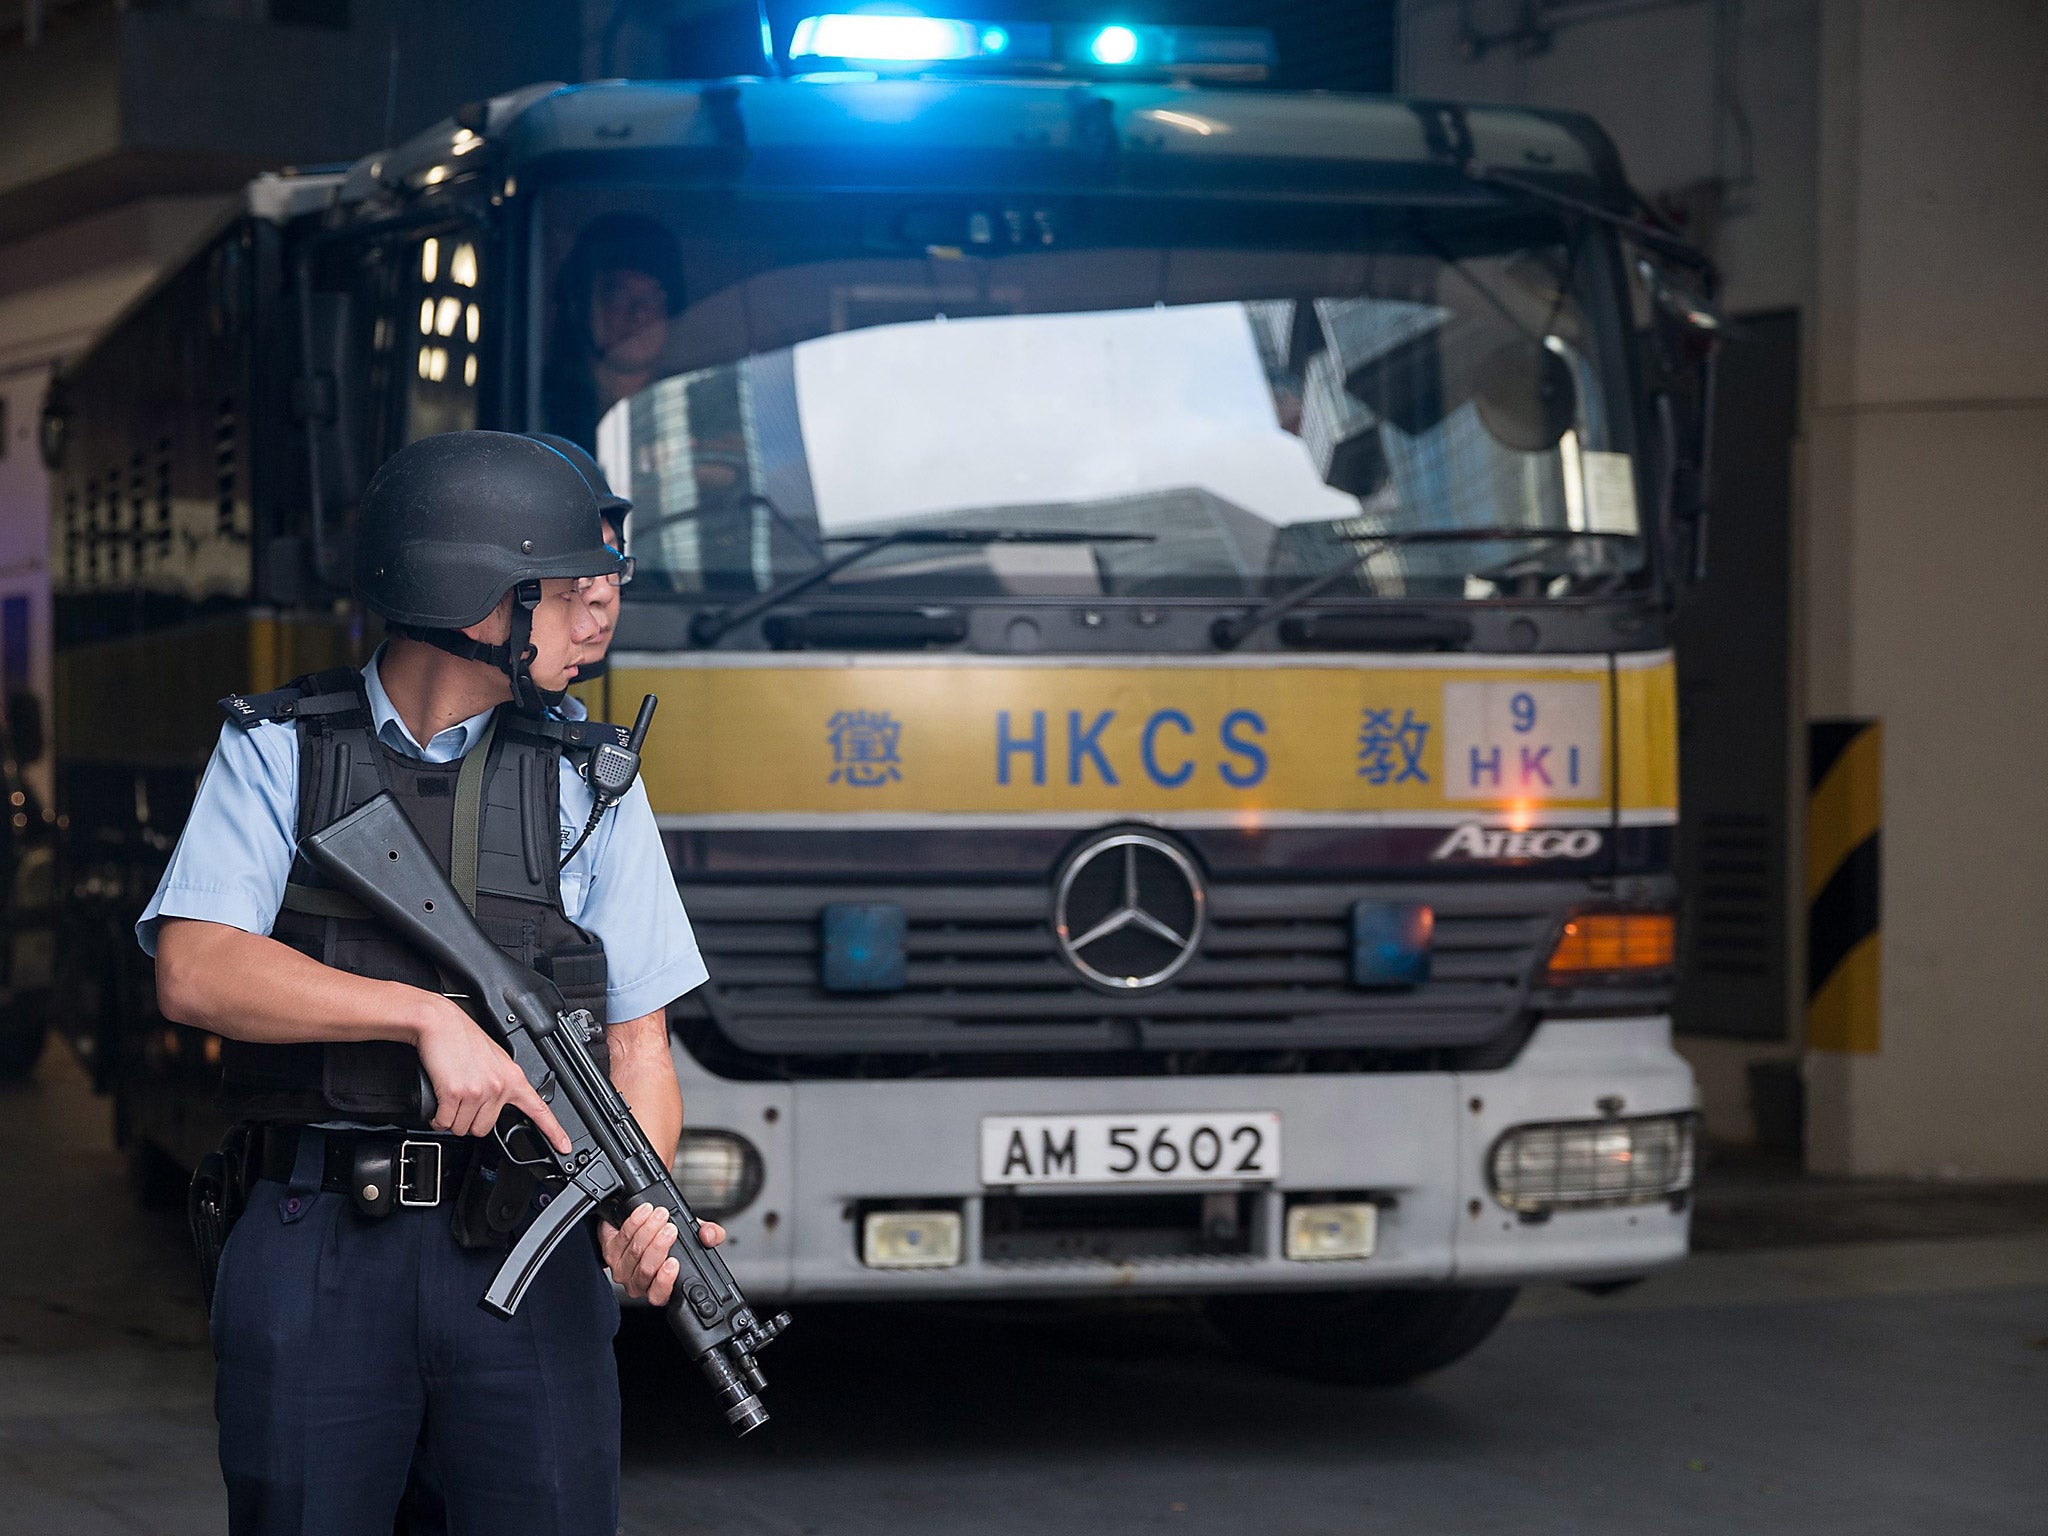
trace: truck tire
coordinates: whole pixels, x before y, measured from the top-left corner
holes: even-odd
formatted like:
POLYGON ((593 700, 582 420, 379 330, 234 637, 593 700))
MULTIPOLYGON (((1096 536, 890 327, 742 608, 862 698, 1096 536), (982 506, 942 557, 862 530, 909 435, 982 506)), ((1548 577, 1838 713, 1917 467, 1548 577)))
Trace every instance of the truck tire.
POLYGON ((23 1018, 19 1016, 0 1020, 0 1081, 12 1081, 24 1078, 31 1073, 42 1055, 48 1031, 46 1020, 39 1018, 23 1018))
POLYGON ((1518 1292, 1514 1289, 1369 1290, 1300 1294, 1235 1295, 1210 1299, 1206 1309, 1210 1320, 1241 1355, 1284 1374, 1343 1385, 1377 1387, 1401 1385, 1457 1361, 1484 1341, 1504 1317, 1518 1292))

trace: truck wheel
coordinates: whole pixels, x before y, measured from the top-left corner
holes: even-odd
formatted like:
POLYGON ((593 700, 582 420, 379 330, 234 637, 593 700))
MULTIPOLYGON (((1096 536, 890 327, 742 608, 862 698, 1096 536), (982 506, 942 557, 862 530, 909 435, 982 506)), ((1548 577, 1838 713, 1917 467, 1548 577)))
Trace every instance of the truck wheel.
POLYGON ((0 1081, 12 1081, 26 1077, 34 1068, 41 1056, 48 1031, 46 1022, 39 1018, 28 1020, 17 1017, 0 1021, 0 1081))
POLYGON ((1211 1298, 1206 1307, 1209 1318, 1241 1355, 1288 1375, 1352 1386, 1400 1386, 1460 1359, 1484 1341, 1504 1317, 1518 1292, 1514 1289, 1442 1289, 1372 1290, 1291 1295, 1237 1295, 1211 1298))

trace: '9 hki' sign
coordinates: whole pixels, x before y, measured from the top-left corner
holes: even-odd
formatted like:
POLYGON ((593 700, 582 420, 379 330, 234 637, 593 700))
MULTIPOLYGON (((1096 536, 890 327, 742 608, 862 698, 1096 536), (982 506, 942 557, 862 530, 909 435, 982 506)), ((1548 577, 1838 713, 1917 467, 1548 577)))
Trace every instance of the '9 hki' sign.
POLYGON ((1444 684, 1444 794, 1451 799, 1581 799, 1597 793, 1604 782, 1602 687, 1593 683, 1513 683, 1479 682, 1444 684))

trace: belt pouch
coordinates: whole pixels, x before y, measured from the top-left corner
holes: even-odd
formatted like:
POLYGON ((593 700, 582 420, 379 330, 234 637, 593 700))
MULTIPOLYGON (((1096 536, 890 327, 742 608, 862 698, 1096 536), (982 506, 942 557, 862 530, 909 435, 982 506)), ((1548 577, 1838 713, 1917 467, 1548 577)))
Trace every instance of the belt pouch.
POLYGON ((244 1210, 251 1177, 250 1152, 253 1127, 244 1123, 231 1126, 216 1149, 200 1158, 188 1192, 187 1217, 199 1263, 203 1295, 207 1309, 211 1311, 220 1262, 229 1233, 244 1210))
POLYGON ((504 1248, 525 1212, 539 1181, 530 1173, 507 1160, 482 1152, 469 1161, 454 1199, 450 1220, 451 1235, 460 1247, 471 1250, 504 1248))
POLYGON ((350 1195, 358 1211, 365 1217, 381 1218, 389 1215, 395 1207, 399 1174, 397 1142, 386 1138, 365 1137, 357 1139, 351 1150, 350 1195))

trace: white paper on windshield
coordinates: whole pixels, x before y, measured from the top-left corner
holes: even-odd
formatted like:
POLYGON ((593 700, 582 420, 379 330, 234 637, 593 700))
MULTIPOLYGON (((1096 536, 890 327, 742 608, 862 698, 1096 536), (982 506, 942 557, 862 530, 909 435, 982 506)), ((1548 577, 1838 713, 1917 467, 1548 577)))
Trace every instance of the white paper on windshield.
POLYGON ((984 317, 880 326, 811 339, 795 347, 795 387, 820 524, 829 534, 970 508, 1088 503, 1190 487, 1204 488, 1276 526, 1355 514, 1357 502, 1323 483, 1300 439, 1281 429, 1247 314, 1237 303, 1142 310, 984 317))
POLYGON ((1586 525, 1589 531, 1636 535, 1640 530, 1631 455, 1619 452, 1587 450, 1581 454, 1581 471, 1586 511, 1586 525))

